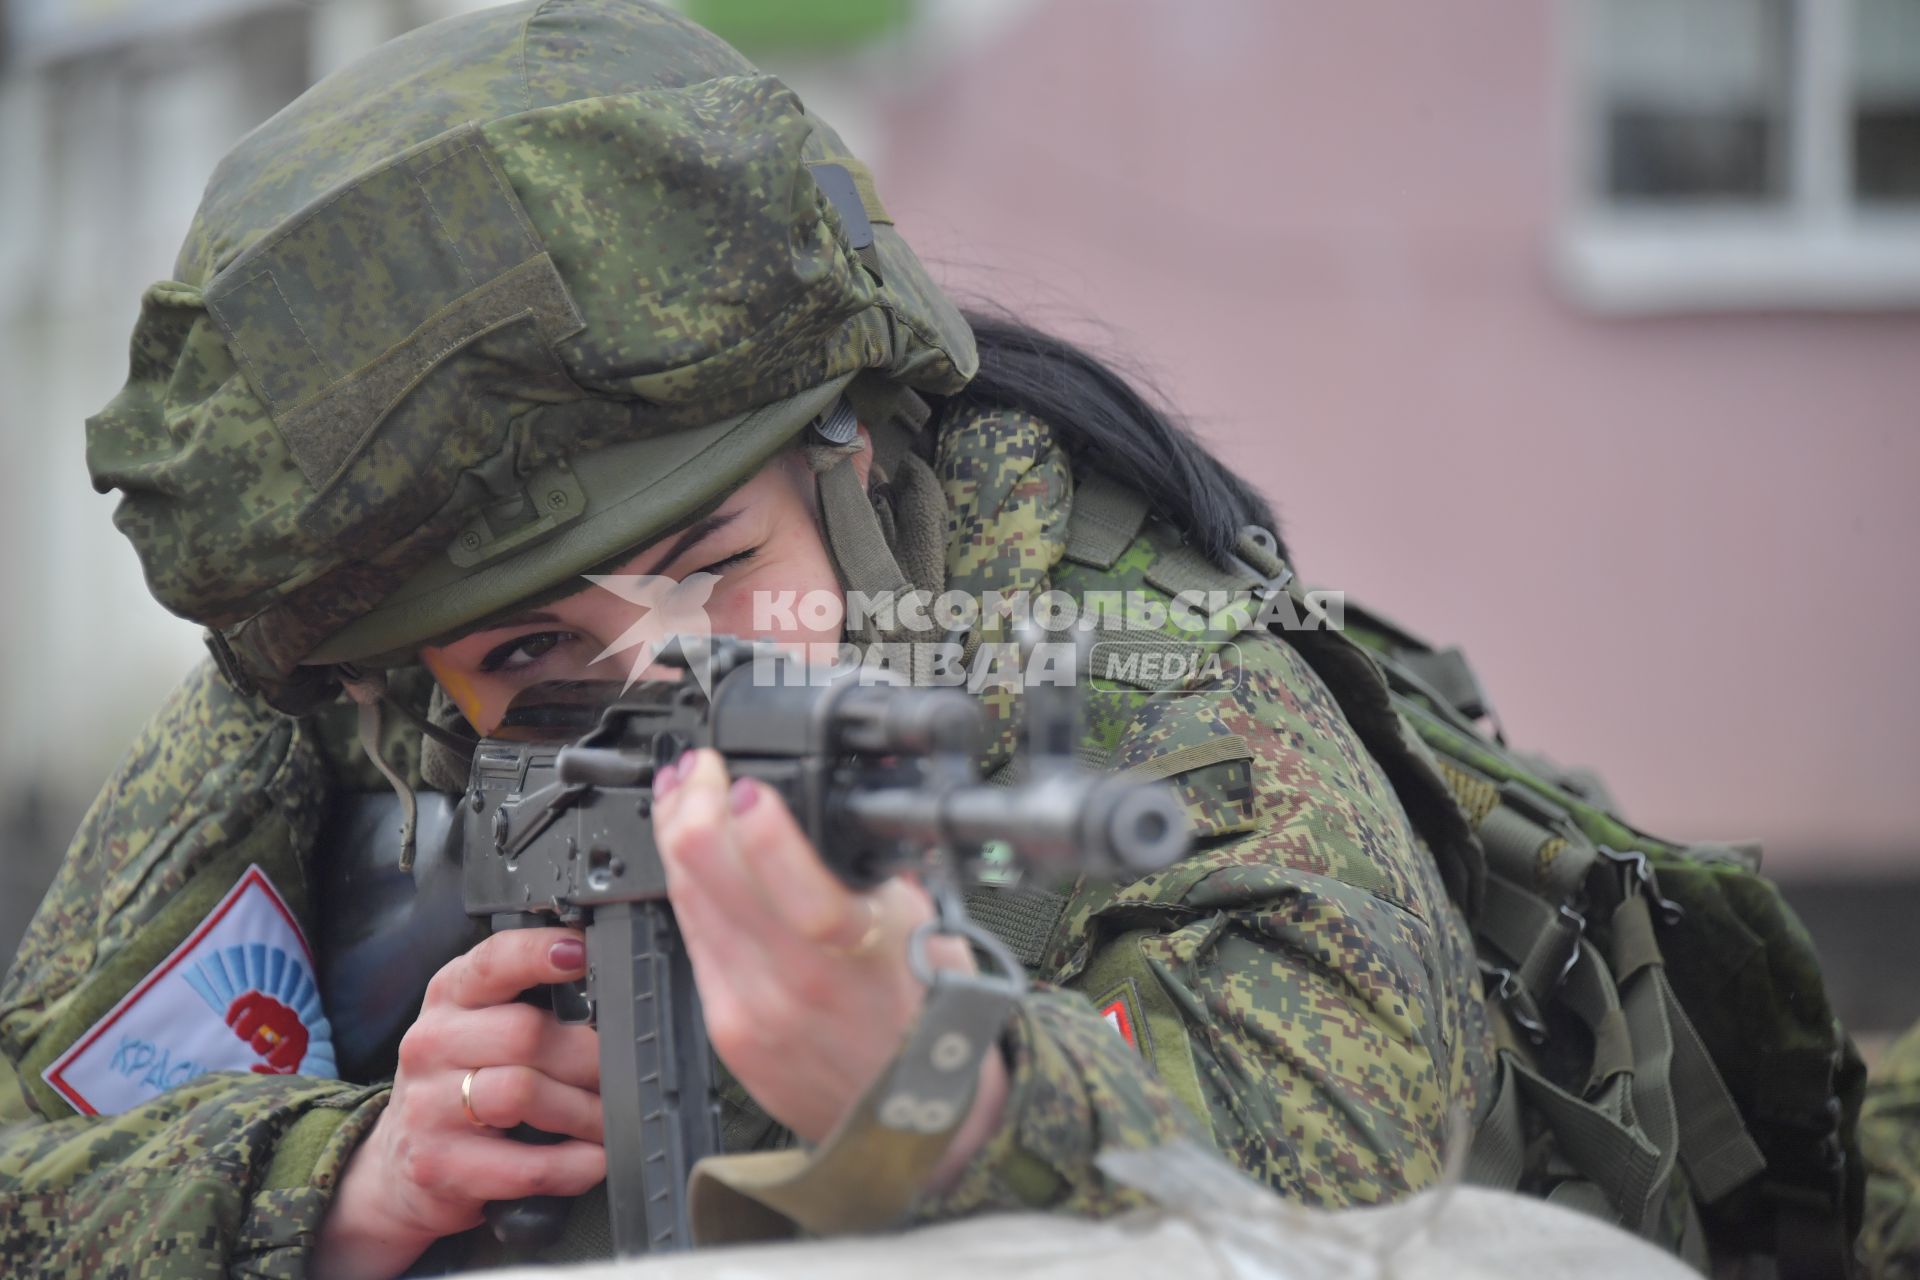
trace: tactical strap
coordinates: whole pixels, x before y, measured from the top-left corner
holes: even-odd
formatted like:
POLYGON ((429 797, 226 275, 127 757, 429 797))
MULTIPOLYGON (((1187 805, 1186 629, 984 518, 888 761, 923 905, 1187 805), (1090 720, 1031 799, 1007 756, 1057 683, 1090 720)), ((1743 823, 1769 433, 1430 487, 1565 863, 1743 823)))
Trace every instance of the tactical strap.
POLYGON ((796 1226, 815 1235, 876 1231, 899 1221, 921 1193, 970 1110, 982 1061, 995 1047, 1014 1000, 1007 985, 976 976, 945 973, 928 990, 926 1005, 900 1053, 817 1150, 792 1149, 707 1157, 694 1166, 689 1187, 689 1216, 696 1242, 704 1245, 791 1237, 796 1226))
POLYGON ((902 596, 913 588, 893 555, 856 468, 846 460, 818 476, 822 520, 833 557, 848 590, 876 597, 889 592, 902 596))
MULTIPOLYGON (((902 617, 907 596, 918 592, 929 603, 944 585, 944 518, 932 510, 945 508, 930 468, 911 450, 911 436, 925 404, 916 397, 888 399, 869 388, 862 399, 870 406, 890 406, 883 420, 868 424, 874 443, 874 466, 892 468, 904 505, 885 525, 850 459, 842 459, 817 476, 821 521, 836 568, 847 591, 875 601, 891 597, 896 603, 896 626, 884 634, 875 626, 848 629, 852 640, 866 643, 923 639, 907 631, 902 617)), ((917 642, 908 649, 915 684, 931 680, 935 646, 917 642)))
POLYGON ((1149 781, 1161 779, 1216 764, 1252 758, 1252 749, 1245 737, 1237 734, 1225 734, 1187 745, 1154 757, 1123 771, 1122 776, 1135 781, 1149 781))
POLYGON ((1250 582, 1248 575, 1221 568, 1194 547, 1183 544, 1163 546, 1145 573, 1145 581, 1172 596, 1184 593, 1229 593, 1246 590, 1264 582, 1250 582))
POLYGON ((1501 1094, 1478 1141, 1488 1145, 1469 1167, 1491 1178, 1517 1177, 1513 1164, 1519 1093, 1523 1092, 1554 1130, 1562 1155, 1581 1176, 1561 1184, 1553 1195, 1587 1204, 1603 1194, 1613 1220, 1643 1234, 1656 1234, 1675 1160, 1684 1160, 1695 1193, 1709 1204, 1758 1173, 1765 1164, 1665 976, 1645 886, 1632 885, 1611 915, 1611 973, 1585 938, 1585 886, 1600 853, 1562 807, 1515 781, 1497 781, 1458 760, 1449 760, 1442 771, 1472 819, 1490 860, 1486 906, 1477 930, 1481 938, 1510 961, 1513 990, 1502 992, 1513 1014, 1544 1039, 1547 1006, 1556 1001, 1582 1019, 1592 1036, 1593 1051, 1582 1092, 1546 1088, 1540 1073, 1511 1054, 1515 1094, 1501 1094), (1622 1156, 1642 1141, 1654 1152, 1652 1164, 1622 1156))
POLYGON ((386 759, 381 749, 381 708, 386 695, 384 680, 355 674, 342 677, 343 687, 358 707, 357 722, 358 740, 363 751, 391 786, 401 806, 402 822, 399 834, 398 867, 403 872, 411 872, 414 860, 418 810, 417 800, 407 780, 392 763, 386 759))
POLYGON ((1479 932, 1512 962, 1512 972, 1535 1005, 1545 1003, 1563 983, 1577 960, 1577 950, 1585 928, 1585 919, 1562 904, 1557 907, 1499 875, 1489 873, 1479 932))
MULTIPOLYGON (((1475 829, 1487 854, 1490 870, 1557 903, 1574 904, 1582 894, 1599 848, 1572 822, 1569 812, 1536 791, 1517 782, 1494 780, 1454 760, 1447 763, 1452 772, 1476 780, 1492 789, 1495 802, 1475 819, 1475 829)), ((1484 794, 1476 787, 1472 798, 1481 802, 1484 794)))
POLYGON ((1157 632, 1103 626, 1093 630, 1091 650, 1097 660, 1089 678, 1108 684, 1126 684, 1150 692, 1166 688, 1166 683, 1161 673, 1168 670, 1185 670, 1188 663, 1193 662, 1197 646, 1196 641, 1179 639, 1157 632))
MULTIPOLYGON (((1522 1096, 1553 1128, 1563 1153, 1582 1177, 1563 1179, 1554 1195, 1590 1209, 1605 1206, 1613 1220, 1647 1234, 1658 1225, 1676 1159, 1684 1159, 1697 1192, 1709 1202, 1757 1173, 1758 1152, 1665 977, 1643 894, 1630 894, 1625 930, 1644 923, 1643 945, 1615 943, 1615 958, 1633 966, 1611 974, 1585 934, 1584 891, 1600 852, 1560 804, 1521 783, 1490 778, 1457 759, 1438 763, 1401 721, 1390 699, 1357 696, 1371 687, 1386 693, 1379 673, 1346 636, 1312 630, 1288 636, 1328 683, 1403 797, 1420 783, 1448 801, 1419 807, 1473 827, 1489 863, 1481 934, 1515 963, 1507 978, 1536 1014, 1555 999, 1585 1022, 1594 1044, 1581 1094, 1559 1087, 1512 1049, 1501 1051, 1501 1085, 1469 1159, 1470 1177, 1493 1186, 1516 1186, 1526 1163, 1519 1104, 1522 1096)), ((1095 472, 1080 483, 1069 531, 1067 558, 1098 568, 1110 568, 1140 534, 1148 506, 1136 492, 1095 472)), ((1237 565, 1217 566, 1186 545, 1159 544, 1146 581, 1168 593, 1270 589, 1286 569, 1264 544, 1243 538, 1237 565)), ((1458 651, 1435 654, 1407 638, 1406 648, 1432 657, 1400 676, 1452 715, 1469 720, 1487 712, 1486 698, 1458 651)), ((1443 864, 1454 896, 1474 911, 1482 873, 1443 864)), ((1164 767, 1157 777, 1181 770, 1169 760, 1164 767)))
MULTIPOLYGON (((1657 1024, 1667 1037, 1669 1095, 1675 1113, 1676 1149, 1696 1193, 1706 1204, 1715 1202, 1765 1169, 1765 1159, 1740 1118, 1739 1111, 1672 987, 1660 955, 1647 896, 1636 892, 1616 907, 1611 920, 1614 970, 1624 992, 1630 983, 1644 982, 1652 994, 1644 999, 1658 1006, 1657 1024)), ((1639 1015, 1652 1024, 1656 1014, 1650 1008, 1639 1015)))
POLYGON ((1108 570, 1135 541, 1150 509, 1144 495, 1097 470, 1076 478, 1064 554, 1068 560, 1100 570, 1108 570))

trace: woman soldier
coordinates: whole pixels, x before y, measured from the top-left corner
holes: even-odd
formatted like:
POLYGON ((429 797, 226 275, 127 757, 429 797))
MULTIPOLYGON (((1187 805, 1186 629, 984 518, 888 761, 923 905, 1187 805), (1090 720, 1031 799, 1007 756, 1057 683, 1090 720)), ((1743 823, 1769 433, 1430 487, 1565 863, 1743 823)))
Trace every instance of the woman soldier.
MULTIPOLYGON (((125 390, 89 424, 89 464, 164 605, 207 626, 214 656, 175 691, 90 812, 0 994, 6 1064, 0 1250, 14 1275, 224 1271, 268 1275, 395 1276, 441 1239, 473 1231, 488 1201, 588 1191, 605 1174, 593 1033, 514 1000, 524 988, 579 978, 585 955, 574 930, 497 933, 439 970, 385 1080, 333 1079, 330 1025, 308 982, 317 832, 340 795, 371 783, 339 728, 353 698, 402 702, 431 673, 435 719, 484 734, 530 683, 591 674, 643 609, 582 579, 589 571, 701 580, 712 629, 792 642, 843 637, 806 613, 755 618, 754 600, 794 593, 1133 591, 1163 603, 1184 588, 1271 586, 1284 574, 1264 506, 1214 460, 1083 354, 1005 323, 963 322, 892 228, 864 170, 790 92, 708 34, 644 0, 517 4, 428 26, 328 78, 244 139, 216 170, 172 280, 146 293, 125 390), (857 437, 817 428, 844 400, 861 424, 857 437), (502 1136, 523 1122, 566 1139, 538 1148, 502 1136)), ((1399 735, 1372 669, 1325 631, 1277 636, 1245 619, 1182 689, 1100 692, 1083 753, 1178 786, 1197 840, 1189 859, 1132 885, 1079 890, 1018 942, 1039 981, 1016 1008, 942 1154, 901 1197, 904 1222, 1027 1207, 1096 1214, 1129 1202, 1093 1165, 1097 1151, 1197 1135, 1278 1191, 1316 1205, 1382 1202, 1435 1180, 1449 1118, 1473 1114, 1492 1055, 1462 910, 1474 893, 1473 844, 1418 751, 1399 735)), ((894 1055, 923 1005, 903 940, 931 911, 925 891, 899 879, 862 896, 830 877, 780 802, 703 751, 661 781, 656 830, 716 1052, 747 1094, 727 1117, 730 1148, 825 1142, 894 1055)), ((409 783, 459 790, 465 776, 413 730, 379 747, 409 783)), ((992 698, 988 771, 1014 767, 1013 707, 992 698)), ((816 1233, 848 1222, 829 1187, 786 1215, 816 1233)))

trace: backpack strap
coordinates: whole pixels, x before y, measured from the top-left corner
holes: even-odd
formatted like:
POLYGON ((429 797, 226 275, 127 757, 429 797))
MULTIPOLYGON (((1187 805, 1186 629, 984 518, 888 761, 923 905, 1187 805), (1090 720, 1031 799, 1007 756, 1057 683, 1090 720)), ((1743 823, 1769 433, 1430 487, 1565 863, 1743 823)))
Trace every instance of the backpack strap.
MULTIPOLYGON (((1494 996, 1515 1022, 1542 1043, 1550 1007, 1566 1008, 1586 1023, 1595 1049, 1580 1098, 1606 1115, 1580 1119, 1569 1103, 1530 1080, 1525 1059, 1515 1059, 1515 1089, 1546 1118, 1573 1170, 1604 1191, 1617 1221, 1646 1235, 1656 1229, 1674 1164, 1684 1165, 1693 1195, 1711 1204, 1760 1174, 1766 1165, 1712 1059, 1673 991, 1653 927, 1653 909, 1674 920, 1679 909, 1661 896, 1645 854, 1619 853, 1596 842, 1575 818, 1571 794, 1557 798, 1530 780, 1535 771, 1504 759, 1505 752, 1457 722, 1461 709, 1436 705, 1437 696, 1401 671, 1401 649, 1416 642, 1404 639, 1382 659, 1390 682, 1402 688, 1398 706, 1440 752, 1440 769, 1482 841, 1490 867, 1486 907, 1475 932, 1500 963, 1482 963, 1494 996), (1662 1156, 1646 1182, 1633 1162, 1620 1163, 1618 1138, 1596 1145, 1592 1131, 1620 1122, 1638 1130, 1662 1156), (1595 1092, 1625 1064, 1630 1070, 1632 1106, 1620 1111, 1595 1092), (1585 938, 1590 920, 1608 932, 1610 968, 1585 938), (1594 986, 1607 988, 1607 999, 1596 1002, 1594 986)), ((1484 1171, 1504 1175, 1510 1166, 1510 1135, 1502 1127, 1513 1104, 1501 1097, 1485 1131, 1484 1171)))
POLYGON ((1675 1128, 1672 1146, 1684 1165, 1695 1193, 1706 1203, 1714 1203, 1764 1171, 1767 1163, 1741 1118, 1736 1104, 1672 987, 1656 937, 1652 910, 1658 894, 1641 885, 1628 889, 1609 917, 1613 971, 1637 1034, 1643 1026, 1649 1035, 1664 1037, 1666 1062, 1664 1107, 1671 1108, 1675 1128))
MULTIPOLYGON (((1494 1101, 1469 1156, 1469 1177, 1487 1185, 1515 1188, 1527 1172, 1522 1103, 1552 1129, 1563 1164, 1549 1198, 1584 1207, 1649 1237, 1660 1232, 1676 1167, 1684 1166, 1693 1193, 1710 1204, 1760 1173, 1765 1162, 1667 978, 1651 919, 1661 900, 1643 855, 1612 856, 1576 820, 1567 797, 1482 739, 1471 720, 1487 711, 1487 699, 1457 650, 1438 653, 1406 635, 1364 649, 1343 631, 1287 629, 1283 635, 1327 684, 1433 848, 1451 893, 1476 922, 1476 933, 1497 959, 1483 968, 1516 1021, 1545 1039, 1550 1007, 1583 1022, 1593 1047, 1582 1063, 1547 1074, 1518 1043, 1502 1046, 1494 1101), (1590 917, 1608 926, 1607 954, 1588 935, 1590 917), (1591 892, 1619 865, 1619 896, 1591 892), (1415 669, 1406 660, 1415 653, 1434 658, 1415 669)), ((1248 590, 1264 601, 1281 591, 1305 604, 1264 530, 1245 530, 1228 565, 1216 565, 1188 546, 1156 544, 1146 581, 1166 592, 1248 590)), ((1147 502, 1131 489, 1096 472, 1077 485, 1066 553, 1075 562, 1108 569, 1130 548, 1148 519, 1147 502)), ((1680 1241, 1687 1255, 1705 1263, 1697 1228, 1680 1241)))

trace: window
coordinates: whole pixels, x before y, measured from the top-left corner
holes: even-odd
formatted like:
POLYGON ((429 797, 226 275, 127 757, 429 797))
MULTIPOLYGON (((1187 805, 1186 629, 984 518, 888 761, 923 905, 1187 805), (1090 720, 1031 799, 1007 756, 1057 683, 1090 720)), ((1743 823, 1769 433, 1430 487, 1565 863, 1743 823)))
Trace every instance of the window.
POLYGON ((1855 197, 1865 205, 1902 204, 1920 207, 1920 0, 1859 0, 1853 35, 1852 165, 1855 197))
POLYGON ((1920 0, 1562 0, 1568 92, 1565 213, 1558 251, 1563 277, 1577 298, 1598 308, 1627 311, 1764 307, 1879 307, 1920 305, 1920 0))

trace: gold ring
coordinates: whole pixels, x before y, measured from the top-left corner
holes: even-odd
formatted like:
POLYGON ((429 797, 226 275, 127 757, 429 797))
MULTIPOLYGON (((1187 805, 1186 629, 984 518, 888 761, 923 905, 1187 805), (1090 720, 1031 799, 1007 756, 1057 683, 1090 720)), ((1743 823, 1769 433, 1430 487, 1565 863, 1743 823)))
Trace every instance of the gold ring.
POLYGON ((861 958, 871 953, 880 941, 883 932, 880 908, 872 896, 861 898, 868 911, 868 926, 861 938, 852 947, 840 947, 823 943, 823 948, 829 955, 843 959, 861 958))
POLYGON ((479 1068, 468 1069, 462 1081, 460 1091, 462 1109, 468 1122, 476 1128, 487 1129, 494 1128, 480 1119, 473 1110, 471 1098, 471 1087, 479 1068))

